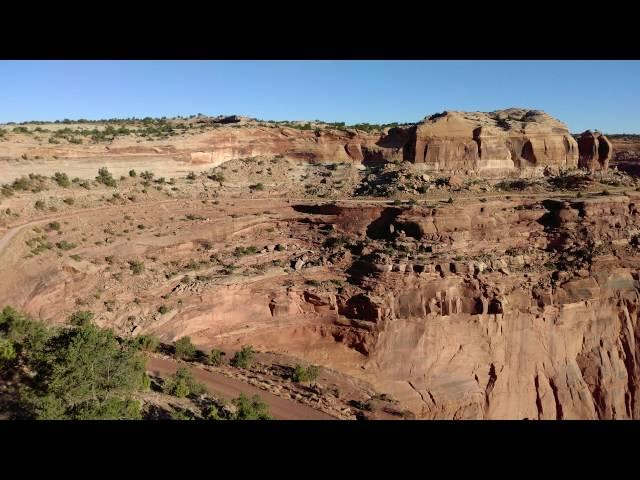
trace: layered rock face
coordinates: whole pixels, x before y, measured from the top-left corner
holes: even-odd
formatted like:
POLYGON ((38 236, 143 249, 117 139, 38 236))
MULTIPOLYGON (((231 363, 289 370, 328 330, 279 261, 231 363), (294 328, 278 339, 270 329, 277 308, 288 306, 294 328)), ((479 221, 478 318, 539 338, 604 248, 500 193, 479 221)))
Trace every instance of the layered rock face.
POLYGON ((481 173, 496 174, 534 170, 540 171, 548 166, 563 168, 577 167, 578 161, 578 144, 570 134, 566 126, 545 113, 540 111, 517 109, 510 109, 488 113, 447 112, 429 117, 416 127, 415 136, 415 148, 412 152, 412 162, 423 163, 436 170, 455 171, 472 171, 481 173))
POLYGON ((489 113, 475 112, 446 112, 427 117, 419 124, 368 132, 323 125, 301 129, 275 125, 266 126, 254 120, 234 116, 200 120, 205 129, 200 133, 172 137, 161 141, 143 142, 128 136, 118 137, 108 144, 92 144, 6 143, 0 144, 0 157, 56 158, 60 159, 113 161, 121 159, 131 162, 146 158, 152 161, 167 160, 187 168, 202 169, 213 167, 230 160, 258 156, 283 156, 308 162, 351 162, 369 164, 405 161, 421 165, 430 170, 452 173, 474 173, 485 176, 518 175, 542 175, 545 169, 564 169, 578 166, 589 169, 606 169, 612 154, 612 144, 598 133, 585 132, 578 144, 564 124, 541 111, 514 108, 489 113))
POLYGON ((312 161, 340 161, 359 162, 371 160, 391 160, 400 156, 377 144, 380 135, 344 130, 307 131, 284 127, 273 128, 255 127, 245 127, 241 128, 221 129, 215 131, 199 145, 201 152, 193 152, 190 156, 210 154, 210 162, 217 163, 231 159, 262 155, 266 156, 283 155, 293 159, 312 161))
POLYGON ((578 141, 580 155, 579 158, 579 166, 590 171, 601 170, 606 170, 612 157, 613 148, 611 142, 603 135, 598 132, 585 131, 581 136, 578 141))
POLYGON ((358 349, 368 355, 367 376, 382 391, 390 392, 424 419, 640 419, 638 395, 640 384, 640 285, 638 273, 640 258, 634 250, 640 228, 639 198, 601 197, 576 202, 553 201, 520 205, 497 202, 480 204, 473 208, 429 209, 417 208, 396 215, 390 224, 396 232, 401 232, 395 243, 409 253, 404 255, 375 253, 361 258, 353 268, 363 293, 338 296, 338 313, 352 321, 352 328, 363 333, 358 349))

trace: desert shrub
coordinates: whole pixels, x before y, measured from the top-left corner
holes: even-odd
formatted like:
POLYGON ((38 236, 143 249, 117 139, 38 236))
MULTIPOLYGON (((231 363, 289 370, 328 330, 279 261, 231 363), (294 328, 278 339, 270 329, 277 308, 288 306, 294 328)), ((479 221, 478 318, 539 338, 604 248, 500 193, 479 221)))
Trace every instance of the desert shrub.
POLYGON ((195 180, 197 178, 195 172, 192 171, 188 173, 186 177, 189 180, 195 180))
POLYGON ((61 227, 59 222, 51 222, 47 224, 46 229, 46 230, 51 231, 51 230, 60 231, 61 227))
POLYGON ((90 311, 75 311, 69 318, 69 323, 76 326, 84 326, 90 324, 94 317, 94 313, 90 311))
POLYGON ((447 201, 447 203, 451 204, 454 203, 454 199, 452 197, 448 197, 450 198, 447 201))
POLYGON ((285 247, 283 245, 279 244, 277 244, 275 248, 276 251, 284 251, 285 249, 285 247))
POLYGON ((45 202, 42 200, 38 200, 34 203, 34 207, 39 210, 44 210, 45 208, 45 202))
POLYGON ((169 312, 170 310, 170 308, 165 305, 160 305, 162 306, 158 307, 158 312, 161 314, 165 314, 169 312))
POLYGON ((367 401, 351 400, 349 403, 356 408, 357 408, 361 410, 371 411, 373 410, 373 406, 371 402, 367 401))
POLYGON ((253 363, 254 359, 255 353, 252 346, 248 345, 242 347, 240 351, 236 352, 234 356, 231 360, 231 365, 238 368, 250 368, 253 363))
POLYGON ((187 360, 192 360, 195 356, 196 352, 196 348, 192 343, 190 337, 186 336, 181 338, 174 342, 175 352, 176 357, 180 359, 187 360))
POLYGON ((131 340, 131 345, 135 348, 148 352, 155 352, 159 346, 160 342, 158 338, 152 335, 139 335, 131 340))
POLYGON ((291 379, 295 382, 303 382, 314 381, 318 377, 319 373, 319 366, 311 365, 305 368, 301 365, 296 365, 291 379))
POLYGON ((532 184, 524 179, 517 179, 515 180, 505 180, 500 182, 495 185, 499 190, 510 191, 516 190, 520 191, 524 190, 532 184))
POLYGON ((195 380, 192 373, 186 367, 180 367, 174 375, 168 379, 164 386, 165 393, 181 398, 187 397, 192 394, 197 395, 204 393, 206 390, 204 386, 195 380))
POLYGON ((223 174, 221 173, 213 173, 209 175, 208 174, 208 179, 215 181, 222 182, 226 181, 225 180, 225 178, 223 174))
POLYGON ((62 241, 56 243, 56 247, 64 251, 70 250, 76 247, 77 245, 73 243, 67 242, 66 240, 62 240, 62 241))
POLYGON ((265 187, 262 183, 258 183, 254 185, 250 185, 249 189, 254 190, 261 191, 265 189, 265 187))
POLYGON ((132 168, 129 172, 129 176, 132 177, 136 177, 137 175, 136 171, 133 169, 132 168))
POLYGON ((208 420, 222 420, 226 418, 226 416, 221 415, 221 413, 219 407, 215 405, 211 405, 206 413, 205 418, 208 420))
POLYGON ((605 191, 604 189, 601 193, 601 195, 606 196, 610 195, 610 192, 609 191, 605 189, 605 191))
POLYGON ((153 178, 154 177, 154 173, 147 170, 139 175, 143 178, 143 179, 147 181, 151 181, 153 178))
POLYGON ((239 397, 233 400, 233 404, 236 406, 237 410, 234 416, 234 420, 271 420, 272 418, 269 413, 268 407, 265 403, 261 401, 260 397, 256 395, 250 398, 242 394, 239 397))
POLYGON ((148 374, 147 375, 146 372, 143 375, 142 383, 142 387, 141 390, 144 391, 149 391, 151 388, 151 379, 148 374))
POLYGON ((66 188, 68 188, 71 184, 71 183, 66 173, 56 172, 52 178, 59 186, 66 188))
POLYGON ((117 185, 116 181, 106 167, 101 167, 98 172, 98 176, 96 177, 96 181, 110 187, 116 187, 117 185))
POLYGON ((43 175, 31 173, 27 176, 22 176, 19 178, 14 180, 10 186, 12 190, 23 191, 30 191, 36 193, 45 190, 47 187, 46 179, 43 175))
POLYGON ((241 257, 245 255, 254 254, 257 252, 257 248, 254 246, 250 246, 248 247, 237 247, 234 251, 234 255, 237 257, 241 257))
POLYGON ((6 339, 0 337, 0 365, 4 365, 2 364, 13 361, 16 358, 17 354, 12 342, 6 339))
POLYGON ((335 237, 330 237, 326 239, 323 243, 323 246, 326 248, 332 249, 341 247, 346 246, 348 246, 349 243, 348 238, 341 236, 337 236, 335 237))
POLYGON ((67 197, 63 199, 63 202, 68 205, 74 205, 75 201, 74 199, 70 197, 67 197))
POLYGON ((129 263, 130 269, 134 275, 137 275, 142 273, 145 269, 144 262, 135 260, 131 260, 127 263, 129 263))
POLYGON ((574 175, 557 175, 559 176, 549 177, 548 182, 553 188, 562 189, 579 189, 589 182, 588 178, 580 176, 574 175))
POLYGON ((209 363, 212 365, 217 366, 221 365, 222 361, 222 357, 226 354, 220 350, 216 348, 213 348, 210 353, 209 356, 209 363))
POLYGON ((194 416, 193 413, 187 410, 176 410, 171 413, 171 419, 177 421, 179 421, 194 420, 194 416))

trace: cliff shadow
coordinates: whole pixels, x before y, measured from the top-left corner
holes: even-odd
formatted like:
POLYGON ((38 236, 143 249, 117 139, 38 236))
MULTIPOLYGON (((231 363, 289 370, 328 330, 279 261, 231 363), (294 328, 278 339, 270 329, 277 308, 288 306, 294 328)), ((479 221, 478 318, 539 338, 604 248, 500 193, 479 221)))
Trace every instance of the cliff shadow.
POLYGON ((388 207, 383 210, 379 218, 370 223, 366 229, 366 233, 369 238, 376 239, 385 239, 389 238, 393 235, 389 227, 404 210, 400 208, 388 207))

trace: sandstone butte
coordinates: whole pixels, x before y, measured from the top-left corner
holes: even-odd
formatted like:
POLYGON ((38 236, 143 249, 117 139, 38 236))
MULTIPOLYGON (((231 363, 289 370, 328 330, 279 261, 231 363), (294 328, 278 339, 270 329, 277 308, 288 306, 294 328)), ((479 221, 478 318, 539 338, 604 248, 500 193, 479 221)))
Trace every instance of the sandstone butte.
POLYGON ((513 108, 489 113, 471 112, 446 112, 428 116, 421 122, 373 132, 346 128, 312 128, 304 130, 278 125, 269 125, 244 117, 232 116, 201 120, 202 126, 220 127, 190 136, 173 138, 170 142, 133 143, 126 137, 117 137, 108 145, 61 145, 20 143, 14 144, 0 143, 0 158, 27 156, 48 158, 54 155, 59 161, 98 157, 107 161, 111 159, 144 157, 165 158, 197 170, 219 165, 232 159, 247 157, 283 155, 291 159, 314 162, 351 162, 374 165, 390 161, 405 161, 436 172, 468 174, 475 173, 484 177, 519 176, 540 176, 547 169, 553 171, 580 167, 593 171, 607 168, 613 153, 611 142, 598 132, 586 131, 576 141, 564 124, 542 111, 513 108))
MULTIPOLYGON (((0 144, 0 148, 46 155, 55 149, 67 165, 91 156, 133 158, 150 150, 208 168, 225 163, 225 181, 177 179, 177 199, 148 186, 146 205, 130 198, 142 196, 138 179, 122 178, 120 199, 103 201, 114 190, 60 190, 60 197, 76 192, 76 206, 57 203, 63 232, 43 234, 78 245, 79 261, 46 251, 31 258, 23 240, 29 240, 30 228, 14 227, 0 239, 0 305, 10 303, 45 321, 61 323, 79 305, 96 312, 99 322, 125 334, 154 333, 167 343, 188 334, 199 348, 237 350, 243 344, 317 364, 363 382, 391 396, 420 419, 640 419, 640 196, 637 179, 601 195, 614 148, 604 135, 588 130, 576 141, 563 124, 540 111, 511 109, 490 113, 449 112, 431 116, 418 124, 392 128, 376 134, 352 130, 298 130, 286 127, 265 128, 237 118, 228 122, 241 128, 221 127, 188 139, 180 137, 148 146, 114 142, 109 146, 29 146, 0 144), (489 177, 536 177, 539 186, 558 179, 593 185, 559 192, 550 188, 535 194, 468 192, 450 203, 442 199, 456 193, 436 184, 436 175, 417 173, 410 180, 426 189, 418 204, 357 204, 350 198, 332 203, 316 197, 306 202, 282 199, 280 193, 305 181, 320 187, 329 179, 347 179, 348 168, 297 171, 301 161, 314 162, 322 160, 371 163, 407 160, 420 173, 422 167, 448 175, 450 187, 465 188, 466 173, 489 177), (142 259, 148 267, 137 276, 130 273, 130 259, 142 259), (85 194, 97 197, 92 210, 77 207, 85 194), (556 178, 552 172, 574 168, 584 170, 556 178), (250 254, 233 253, 237 246, 256 247, 250 254), (265 182, 259 196, 247 184, 265 182), (170 306, 169 314, 157 314, 160 303, 170 306), (237 160, 256 155, 263 163, 237 160), (267 167, 280 177, 269 181, 267 167)), ((31 208, 36 198, 54 202, 53 189, 45 194, 22 194, 4 201, 1 216, 7 206, 22 214, 20 223, 42 215, 31 208)))
POLYGON ((358 131, 307 132, 290 129, 251 132, 239 130, 232 136, 214 136, 210 137, 211 152, 192 153, 192 159, 209 163, 213 161, 241 156, 282 154, 303 160, 340 161, 348 160, 357 162, 372 163, 383 161, 407 161, 437 171, 466 173, 475 172, 484 176, 525 175, 542 174, 545 168, 566 169, 580 167, 592 170, 606 169, 612 154, 611 143, 599 133, 585 132, 577 143, 564 124, 541 111, 514 108, 488 113, 446 112, 429 116, 416 125, 392 128, 377 134, 368 134, 358 131))

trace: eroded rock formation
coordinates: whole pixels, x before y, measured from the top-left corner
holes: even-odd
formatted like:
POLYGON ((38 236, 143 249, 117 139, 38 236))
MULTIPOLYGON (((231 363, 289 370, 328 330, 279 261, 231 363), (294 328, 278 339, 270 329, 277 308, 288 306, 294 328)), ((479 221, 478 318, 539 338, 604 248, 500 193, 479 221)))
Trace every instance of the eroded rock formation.
POLYGON ((313 162, 351 162, 369 165, 403 161, 423 165, 426 169, 450 173, 471 172, 490 177, 507 175, 532 176, 542 175, 546 171, 581 167, 589 169, 606 169, 612 154, 611 143, 598 133, 585 132, 578 144, 563 123, 541 111, 513 108, 488 113, 476 112, 446 112, 429 116, 417 124, 367 131, 324 124, 295 128, 286 125, 268 124, 244 117, 234 116, 198 119, 193 123, 203 128, 196 134, 143 143, 129 136, 118 136, 107 144, 66 144, 50 143, 0 144, 0 157, 46 158, 71 159, 96 157, 107 162, 127 156, 134 160, 148 158, 156 161, 164 159, 202 169, 219 165, 229 160, 259 156, 284 156, 290 159, 313 162))
POLYGON ((561 168, 577 167, 578 155, 578 146, 565 125, 543 112, 531 110, 510 109, 488 113, 446 112, 429 117, 416 127, 415 148, 411 160, 416 163, 423 163, 437 170, 454 171, 474 171, 492 174, 502 174, 517 171, 535 170, 540 171, 547 166, 555 166, 561 168))
POLYGON ((353 327, 362 330, 362 323, 370 325, 361 350, 369 353, 368 371, 380 388, 393 393, 423 418, 631 419, 640 417, 637 389, 640 384, 639 258, 631 253, 640 225, 637 198, 603 197, 568 202, 549 201, 514 207, 499 201, 464 209, 411 209, 396 217, 392 223, 401 234, 395 243, 410 254, 376 254, 361 258, 357 267, 359 284, 367 292, 343 300, 342 315, 355 320, 353 327))
POLYGON ((585 131, 581 136, 578 141, 580 155, 579 158, 579 166, 590 171, 601 170, 606 170, 612 157, 613 148, 611 142, 603 135, 598 132, 585 131))

